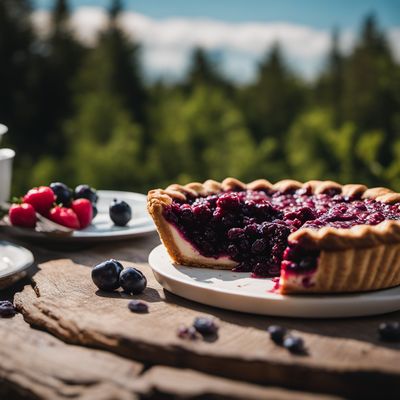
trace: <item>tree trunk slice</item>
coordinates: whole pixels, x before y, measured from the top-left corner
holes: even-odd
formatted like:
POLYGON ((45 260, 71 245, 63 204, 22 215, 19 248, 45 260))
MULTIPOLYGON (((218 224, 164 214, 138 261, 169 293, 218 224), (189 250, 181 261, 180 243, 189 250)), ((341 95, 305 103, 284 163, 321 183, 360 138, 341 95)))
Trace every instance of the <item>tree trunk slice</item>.
POLYGON ((90 268, 75 264, 69 260, 58 260, 42 264, 33 279, 34 290, 29 285, 16 295, 16 304, 28 322, 47 330, 66 341, 109 350, 123 356, 147 363, 160 364, 190 368, 208 373, 246 381, 316 392, 339 394, 344 396, 372 398, 388 393, 398 393, 400 388, 400 358, 399 346, 385 347, 374 342, 376 334, 375 318, 341 321, 316 321, 263 318, 215 309, 187 301, 163 291, 146 264, 139 266, 148 278, 148 287, 143 295, 137 296, 149 302, 151 313, 142 315, 131 313, 126 306, 131 297, 120 292, 109 294, 98 291, 90 279, 90 268), (182 340, 175 335, 179 324, 190 325, 195 317, 203 314, 213 314, 221 319, 220 336, 215 342, 182 340), (280 323, 282 320, 286 326, 299 330, 307 345, 309 352, 308 356, 295 356, 271 342, 265 330, 270 323, 280 323), (340 338, 353 335, 356 339, 340 338), (321 331, 330 336, 321 336, 321 331))

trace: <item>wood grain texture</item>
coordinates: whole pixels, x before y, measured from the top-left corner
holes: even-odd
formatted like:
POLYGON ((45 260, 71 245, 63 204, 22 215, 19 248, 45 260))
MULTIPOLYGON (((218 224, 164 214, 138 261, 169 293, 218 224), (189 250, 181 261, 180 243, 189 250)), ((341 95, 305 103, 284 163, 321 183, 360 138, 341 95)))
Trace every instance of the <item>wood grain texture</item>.
MULTIPOLYGON (((324 321, 294 320, 260 317, 219 310, 189 302, 163 291, 156 281, 147 265, 139 266, 148 278, 149 284, 144 294, 139 296, 150 303, 150 313, 145 315, 133 314, 126 307, 131 297, 121 293, 107 294, 97 291, 90 278, 90 268, 75 264, 66 258, 41 264, 38 273, 33 277, 34 290, 29 286, 16 295, 16 304, 28 322, 51 332, 66 341, 109 350, 122 356, 143 362, 191 368, 211 374, 258 383, 317 392, 330 393, 353 397, 374 398, 383 394, 389 398, 400 391, 400 349, 398 345, 383 346, 376 340, 376 327, 381 318, 324 321), (179 339, 175 333, 179 324, 190 324, 198 314, 213 314, 221 319, 220 337, 214 342, 198 341, 192 342, 179 339), (272 323, 281 323, 301 334, 307 344, 309 356, 295 356, 271 342, 265 330, 272 323)), ((89 252, 79 256, 81 260, 89 260, 93 266, 93 258, 89 252)), ((389 318, 399 318, 399 313, 395 313, 389 318)))
POLYGON ((301 400, 332 399, 335 398, 291 391, 279 388, 270 388, 211 376, 191 370, 183 370, 167 367, 154 367, 144 370, 141 364, 103 351, 67 344, 45 332, 32 329, 23 320, 21 314, 9 319, 0 319, 0 396, 2 400, 20 399, 63 400, 72 398, 78 400, 133 400, 137 398, 153 399, 168 398, 195 399, 243 399, 252 400, 263 398, 285 400, 297 399, 301 400))
POLYGON ((0 319, 0 399, 24 398, 31 399, 48 399, 56 400, 70 398, 82 400, 95 399, 104 400, 113 398, 123 400, 138 398, 134 393, 135 381, 144 366, 134 361, 125 359, 104 351, 89 349, 80 346, 68 345, 47 333, 32 329, 23 320, 21 314, 9 319, 0 319))
POLYGON ((162 366, 157 366, 148 370, 137 382, 138 391, 143 394, 143 397, 156 399, 161 397, 191 399, 240 399, 253 400, 264 399, 287 400, 336 400, 340 397, 326 395, 306 393, 297 391, 286 390, 279 388, 255 385, 213 376, 188 369, 179 369, 162 366))

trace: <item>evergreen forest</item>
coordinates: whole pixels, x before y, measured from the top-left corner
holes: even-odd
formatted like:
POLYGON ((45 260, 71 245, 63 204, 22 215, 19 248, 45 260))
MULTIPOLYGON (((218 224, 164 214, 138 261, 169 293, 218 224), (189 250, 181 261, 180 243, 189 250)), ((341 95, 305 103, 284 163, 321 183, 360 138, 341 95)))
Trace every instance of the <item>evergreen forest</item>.
POLYGON ((355 46, 348 55, 340 51, 340 31, 333 29, 330 50, 319 75, 309 82, 289 67, 279 43, 265 50, 265 54, 257 66, 256 76, 251 83, 239 85, 226 77, 211 56, 201 48, 194 49, 186 75, 178 82, 157 81, 149 82, 145 78, 141 58, 141 45, 131 40, 118 25, 118 18, 123 9, 120 1, 110 1, 107 26, 99 35, 95 46, 89 47, 76 40, 69 23, 71 10, 67 0, 56 0, 51 13, 51 25, 47 36, 37 34, 31 23, 32 6, 28 0, 0 0, 0 121, 8 126, 10 132, 2 144, 14 148, 17 154, 14 166, 13 192, 16 196, 31 187, 59 180, 73 186, 79 183, 87 183, 97 188, 139 191, 144 192, 153 187, 162 187, 175 182, 184 183, 212 178, 218 180, 231 176, 247 181, 262 177, 272 181, 289 178, 301 180, 330 179, 343 183, 355 182, 375 186, 388 186, 400 192, 400 67, 389 45, 385 32, 374 15, 366 15, 360 22, 355 46))

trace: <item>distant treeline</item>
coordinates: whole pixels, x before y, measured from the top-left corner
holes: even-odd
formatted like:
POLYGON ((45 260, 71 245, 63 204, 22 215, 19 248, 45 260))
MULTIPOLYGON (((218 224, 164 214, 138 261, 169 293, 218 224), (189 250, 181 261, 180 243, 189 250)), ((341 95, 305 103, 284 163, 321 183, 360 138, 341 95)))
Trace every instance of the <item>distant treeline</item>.
POLYGON ((325 68, 313 82, 307 82, 290 69, 284 59, 278 43, 268 50, 260 63, 254 81, 247 85, 236 85, 225 76, 204 50, 198 49, 193 52, 191 65, 184 79, 175 85, 163 82, 145 83, 141 66, 140 45, 130 40, 118 26, 118 17, 122 10, 120 1, 113 1, 110 6, 108 26, 100 33, 95 47, 87 48, 75 38, 69 26, 69 8, 66 0, 55 1, 49 34, 45 37, 39 36, 32 27, 30 20, 32 10, 28 0, 0 0, 0 122, 7 124, 10 130, 6 143, 17 151, 15 167, 14 194, 19 194, 30 186, 57 180, 69 184, 88 183, 98 188, 144 191, 155 186, 163 186, 170 183, 233 176, 248 181, 262 176, 272 181, 289 177, 301 180, 314 179, 332 179, 343 183, 358 182, 370 185, 387 185, 400 191, 400 67, 394 58, 384 34, 373 15, 367 16, 362 23, 354 49, 345 56, 339 49, 339 31, 333 31, 331 49, 326 59, 325 68))

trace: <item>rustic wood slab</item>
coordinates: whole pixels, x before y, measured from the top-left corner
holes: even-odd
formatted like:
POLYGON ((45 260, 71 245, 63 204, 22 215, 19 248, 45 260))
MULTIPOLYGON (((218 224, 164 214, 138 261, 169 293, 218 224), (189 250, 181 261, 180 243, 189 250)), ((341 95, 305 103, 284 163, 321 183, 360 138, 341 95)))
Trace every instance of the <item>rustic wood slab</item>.
POLYGON ((26 398, 51 399, 57 400, 69 398, 80 399, 95 399, 102 400, 114 398, 123 400, 134 399, 135 381, 144 367, 137 362, 119 357, 111 353, 99 350, 94 350, 79 346, 66 344, 47 333, 32 329, 23 320, 22 315, 18 315, 13 318, 5 319, 0 319, 0 399, 26 398))
MULTIPOLYGON (((285 400, 296 398, 302 400, 315 400, 321 396, 275 388, 271 388, 224 379, 189 370, 183 370, 167 367, 153 367, 145 370, 142 364, 103 351, 67 344, 45 332, 32 329, 27 325, 20 314, 9 319, 0 319, 0 398, 5 400, 16 399, 35 399, 64 400, 70 398, 81 400, 133 400, 139 397, 153 399, 178 397, 183 399, 202 398, 229 398, 253 400, 263 398, 285 400)), ((334 399, 333 397, 323 396, 325 400, 334 399)))
MULTIPOLYGON (((150 313, 146 315, 133 314, 126 308, 130 297, 121 293, 108 294, 97 291, 90 278, 90 268, 78 265, 69 260, 63 259, 40 264, 38 273, 33 278, 33 289, 29 286, 16 295, 16 304, 28 322, 51 332, 66 341, 105 349, 142 362, 191 368, 208 373, 236 379, 297 389, 355 397, 372 398, 385 394, 386 398, 395 398, 400 389, 400 345, 383 346, 376 340, 376 326, 382 317, 329 321, 294 320, 260 317, 219 310, 189 302, 163 291, 156 281, 147 265, 140 266, 150 282, 144 294, 139 296, 150 303, 150 313), (185 341, 176 337, 176 330, 179 324, 190 324, 198 314, 213 314, 221 319, 220 337, 215 342, 197 341, 185 341), (298 331, 305 340, 309 351, 308 356, 294 356, 271 342, 265 330, 272 323, 281 323, 298 331)), ((94 263, 88 251, 82 258, 94 263)), ((385 318, 399 318, 400 312, 385 318)))
POLYGON ((256 400, 260 399, 289 400, 337 400, 341 398, 335 396, 307 393, 289 390, 273 387, 266 387, 223 378, 216 377, 196 371, 188 369, 182 369, 161 366, 150 368, 137 382, 137 389, 146 396, 150 396, 156 399, 162 396, 169 396, 173 398, 194 399, 235 399, 256 400))
POLYGON ((340 397, 327 395, 313 394, 270 387, 266 388, 258 385, 250 384, 218 377, 188 369, 179 369, 162 366, 157 366, 150 369, 137 381, 137 385, 140 391, 146 396, 150 396, 156 399, 163 398, 163 396, 170 396, 167 398, 214 399, 235 399, 256 400, 263 399, 286 400, 336 400, 340 397))

